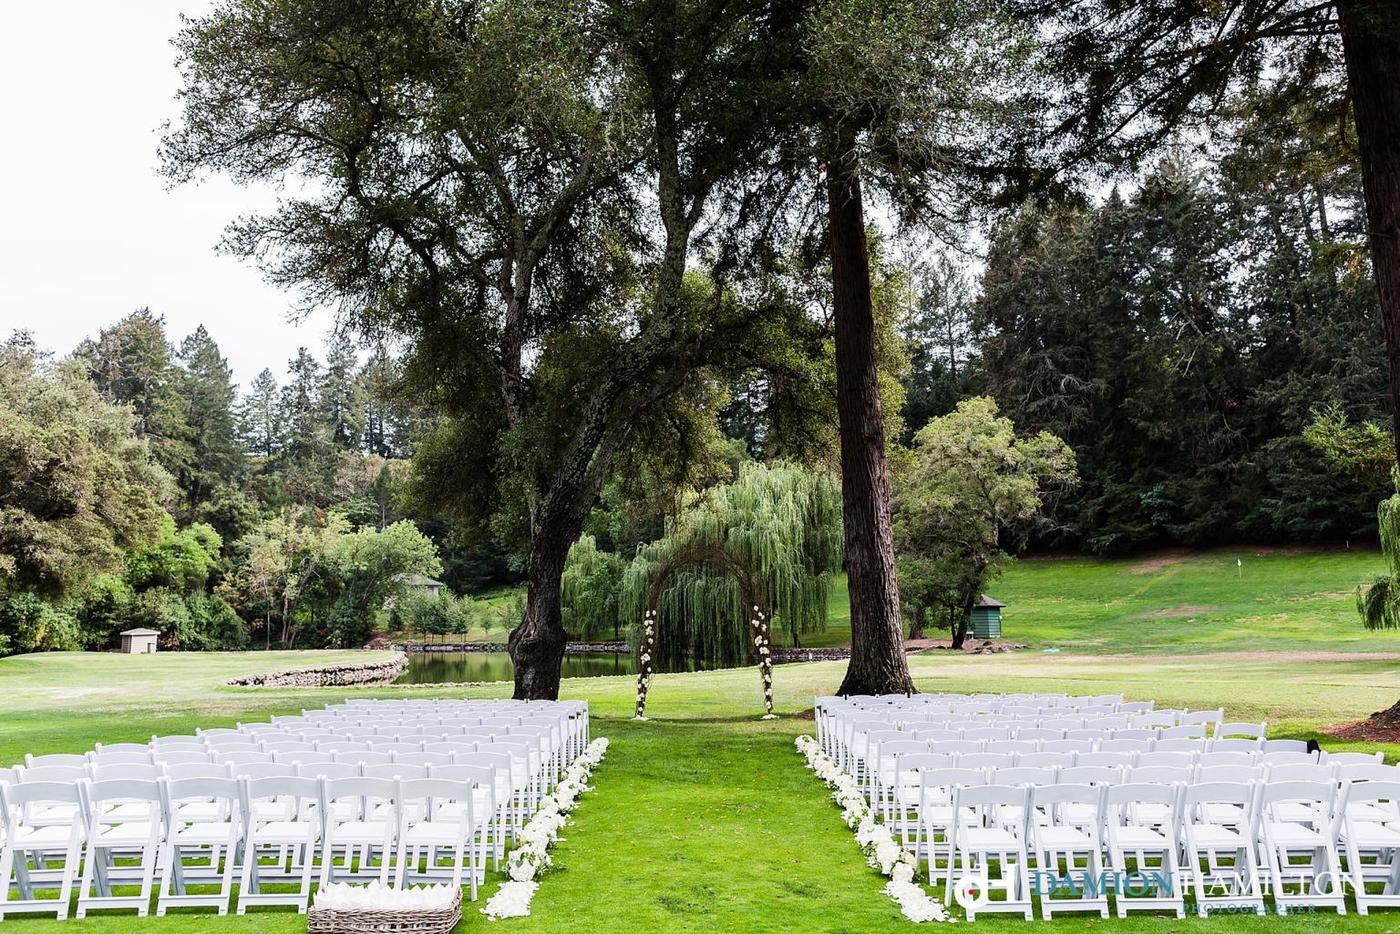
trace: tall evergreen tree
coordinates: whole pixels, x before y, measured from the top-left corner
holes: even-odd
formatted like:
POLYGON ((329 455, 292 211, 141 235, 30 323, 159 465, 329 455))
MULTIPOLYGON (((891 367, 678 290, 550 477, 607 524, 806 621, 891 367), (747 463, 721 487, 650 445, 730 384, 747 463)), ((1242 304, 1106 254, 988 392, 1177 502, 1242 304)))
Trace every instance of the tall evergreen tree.
POLYGON ((331 442, 341 449, 348 451, 360 451, 364 442, 365 428, 365 392, 359 378, 359 364, 354 345, 344 334, 336 336, 330 343, 318 398, 323 420, 331 442))
POLYGON ((265 369, 257 375, 250 389, 239 405, 238 414, 239 437, 245 450, 264 458, 270 458, 285 446, 285 429, 280 412, 281 392, 275 377, 270 369, 265 369))
POLYGON ((235 481, 242 469, 242 453, 239 447, 235 411, 236 392, 232 379, 232 372, 217 345, 201 325, 181 342, 179 358, 184 369, 183 395, 192 456, 188 473, 179 478, 191 519, 217 486, 235 481))
POLYGON ((136 434, 147 441, 158 463, 173 476, 185 477, 190 474, 193 457, 185 415, 187 408, 183 394, 183 375, 173 361, 173 351, 166 336, 163 318, 143 307, 109 328, 102 329, 97 338, 84 341, 73 354, 87 366, 90 379, 106 400, 131 407, 136 419, 136 434))

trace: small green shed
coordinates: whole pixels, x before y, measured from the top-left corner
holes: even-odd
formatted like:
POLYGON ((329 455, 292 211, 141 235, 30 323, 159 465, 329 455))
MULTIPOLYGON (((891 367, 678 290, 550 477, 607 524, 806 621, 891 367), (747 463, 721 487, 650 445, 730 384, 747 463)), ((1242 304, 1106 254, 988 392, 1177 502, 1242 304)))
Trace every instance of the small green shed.
POLYGON ((979 639, 1000 638, 1002 634, 1002 625, 1001 612, 1004 604, 984 594, 972 610, 972 628, 974 637, 979 639))

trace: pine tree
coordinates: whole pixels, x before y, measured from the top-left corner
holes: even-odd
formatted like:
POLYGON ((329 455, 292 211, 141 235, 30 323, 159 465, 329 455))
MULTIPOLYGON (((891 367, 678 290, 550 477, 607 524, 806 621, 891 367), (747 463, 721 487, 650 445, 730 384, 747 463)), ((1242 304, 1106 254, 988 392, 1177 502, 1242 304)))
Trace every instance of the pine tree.
POLYGON ((217 486, 235 480, 242 469, 242 453, 239 448, 234 407, 236 396, 231 370, 204 326, 200 326, 181 343, 179 357, 185 372, 184 386, 185 418, 188 425, 192 457, 189 472, 180 478, 191 517, 217 486))
POLYGON ((250 392, 243 399, 239 406, 238 417, 239 436, 245 451, 269 459, 284 447, 286 442, 285 428, 281 419, 280 389, 272 372, 265 368, 253 382, 250 392))
POLYGON ((353 344, 343 336, 331 342, 319 394, 321 417, 334 444, 343 450, 358 451, 363 448, 365 429, 365 393, 357 372, 358 362, 353 344))

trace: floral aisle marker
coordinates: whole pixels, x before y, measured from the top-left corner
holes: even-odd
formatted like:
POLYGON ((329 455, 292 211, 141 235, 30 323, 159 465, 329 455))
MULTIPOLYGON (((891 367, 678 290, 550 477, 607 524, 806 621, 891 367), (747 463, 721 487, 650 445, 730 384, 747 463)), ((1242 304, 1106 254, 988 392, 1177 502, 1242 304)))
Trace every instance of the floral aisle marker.
POLYGON ((656 610, 650 609, 646 611, 643 623, 639 660, 639 665, 635 720, 646 721, 645 709, 652 673, 652 665, 655 647, 656 610))
POLYGON ((916 880, 917 858, 896 841, 887 826, 877 821, 857 782, 831 759, 812 736, 804 734, 796 738, 796 748, 804 757, 808 766, 831 790, 831 797, 842 809, 842 819, 855 833, 856 840, 866 855, 868 864, 890 880, 883 889, 884 893, 898 904, 902 913, 908 920, 918 923, 952 921, 941 904, 929 896, 916 880))
POLYGON ((765 715, 760 719, 767 720, 778 719, 773 710, 772 669, 768 620, 757 606, 753 606, 754 617, 751 622, 755 632, 754 644, 759 658, 759 666, 762 679, 765 708, 765 715))
POLYGON ((539 808, 519 833, 515 846, 506 856, 506 870, 509 877, 481 910, 492 921, 504 918, 529 916, 532 899, 538 888, 537 878, 547 872, 553 865, 548 849, 556 840, 583 793, 593 789, 586 783, 594 768, 604 759, 609 742, 605 737, 593 740, 566 770, 552 793, 544 797, 539 808))

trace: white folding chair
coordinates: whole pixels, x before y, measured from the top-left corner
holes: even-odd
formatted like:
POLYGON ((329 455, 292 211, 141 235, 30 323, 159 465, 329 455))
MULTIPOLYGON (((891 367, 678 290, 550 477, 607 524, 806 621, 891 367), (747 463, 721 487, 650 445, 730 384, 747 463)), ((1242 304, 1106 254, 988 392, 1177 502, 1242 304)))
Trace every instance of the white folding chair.
POLYGON ((400 807, 395 885, 402 888, 406 883, 447 880, 454 887, 461 887, 463 873, 468 875, 470 898, 476 900, 478 882, 484 878, 484 854, 495 804, 489 797, 491 788, 468 781, 426 778, 400 781, 398 793, 401 805, 412 803, 423 818, 411 821, 408 807, 400 807), (451 865, 443 868, 437 855, 440 850, 450 851, 451 865), (478 811, 476 795, 477 790, 489 796, 478 811))
POLYGON ((1400 907, 1400 780, 1393 778, 1343 783, 1334 822, 1336 836, 1340 839, 1346 858, 1346 868, 1359 914, 1366 915, 1372 907, 1400 907))
POLYGON ((150 779, 128 779, 120 778, 79 784, 79 790, 86 822, 87 857, 84 864, 75 916, 82 919, 89 910, 134 908, 139 918, 148 914, 163 833, 158 782, 150 779), (140 864, 135 870, 116 864, 118 850, 126 852, 140 852, 140 864), (139 893, 134 895, 115 895, 112 890, 118 884, 139 883, 139 893), (134 821, 112 816, 117 809, 134 804, 137 811, 134 821))
POLYGON ((1291 907, 1332 908, 1340 915, 1346 914, 1344 880, 1334 838, 1333 813, 1337 789, 1332 781, 1270 781, 1260 786, 1259 817, 1275 906, 1280 914, 1287 914, 1291 907))
POLYGON ((170 907, 215 907, 220 916, 228 913, 240 840, 243 835, 239 782, 229 777, 187 777, 162 782, 162 809, 167 830, 161 856, 161 884, 157 905, 157 916, 163 916, 170 907), (206 885, 218 883, 217 893, 190 891, 191 884, 206 885))
POLYGON ((86 829, 77 782, 27 781, 15 784, 0 784, 0 818, 5 821, 6 830, 0 860, 0 920, 8 913, 54 913, 59 921, 67 918, 70 900, 77 878, 86 829), (68 816, 67 824, 49 823, 37 825, 26 823, 26 814, 50 811, 60 807, 68 816), (57 881, 57 896, 39 897, 39 889, 52 889, 57 881), (20 898, 10 899, 12 878, 20 898), (62 868, 52 866, 54 858, 61 854, 62 868), (31 856, 35 865, 30 867, 31 856))
POLYGON ((960 785, 982 785, 986 783, 986 773, 982 770, 957 768, 932 768, 921 770, 918 811, 919 818, 913 848, 916 855, 922 853, 928 861, 928 878, 935 878, 939 870, 939 859, 949 855, 948 843, 951 827, 955 820, 955 811, 952 804, 954 790, 960 785))
POLYGON ((90 760, 86 755, 57 753, 35 756, 27 753, 24 758, 24 766, 26 770, 55 767, 86 768, 90 760))
POLYGON ((958 817, 950 822, 948 834, 950 855, 945 875, 945 903, 952 898, 955 886, 975 885, 985 893, 985 899, 969 900, 965 906, 969 922, 982 913, 1021 913, 1027 921, 1033 917, 1026 826, 1009 826, 997 816, 1000 808, 1020 808, 1022 814, 1029 814, 1029 790, 1021 787, 982 785, 958 785, 953 788, 952 810, 958 817), (992 898, 994 892, 1000 892, 1002 897, 992 898))
POLYGON ((1099 830, 1102 812, 1103 786, 1056 784, 1030 787, 1030 805, 1037 818, 1029 821, 1029 832, 1036 865, 1033 889, 1040 896, 1041 917, 1049 921, 1055 912, 1092 911, 1107 919, 1109 906, 1099 830), (1094 816, 1089 820, 1082 819, 1086 811, 1094 816), (1057 894, 1062 890, 1069 892, 1063 898, 1057 894))
MULTIPOLYGON (((262 905, 295 905, 301 914, 307 911, 314 872, 317 843, 323 834, 321 811, 323 805, 322 780, 304 777, 274 776, 240 781, 241 811, 245 814, 257 814, 261 810, 267 814, 275 808, 289 810, 291 816, 284 819, 247 819, 236 913, 245 914, 248 907, 262 905), (298 881, 296 892, 264 891, 261 885, 265 882, 298 881)), ((331 851, 328 844, 322 851, 323 872, 330 865, 331 851)), ((349 823, 359 814, 356 809, 343 823, 349 823)))
POLYGON ((340 879, 364 880, 376 878, 383 884, 388 884, 399 822, 398 812, 397 781, 388 778, 354 777, 321 780, 319 812, 322 816, 323 832, 321 886, 327 885, 340 879), (345 798, 358 799, 362 802, 360 813, 348 820, 338 819, 333 803, 345 798), (380 819, 369 819, 367 802, 375 802, 377 806, 386 806, 380 819), (338 866, 336 861, 337 850, 342 852, 344 862, 338 866))
POLYGON ((1262 916, 1265 910, 1255 847, 1258 836, 1258 816, 1254 783, 1208 782, 1188 786, 1184 789, 1182 803, 1183 844, 1186 858, 1184 868, 1190 873, 1198 915, 1205 918, 1212 907, 1235 911, 1246 905, 1262 916), (1220 820, 1221 813, 1227 815, 1227 820, 1220 820))
POLYGON ((1179 918, 1184 918, 1184 897, 1178 863, 1177 806, 1182 786, 1155 782, 1140 782, 1133 778, 1129 783, 1104 787, 1104 830, 1110 874, 1116 881, 1114 898, 1117 917, 1125 919, 1130 911, 1141 910, 1151 911, 1170 910, 1179 918))

